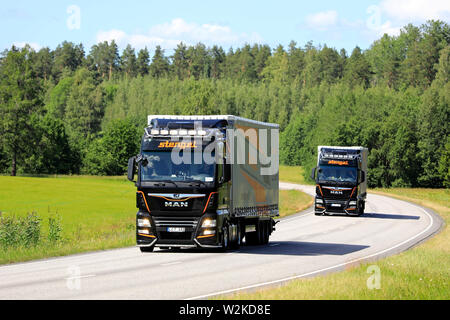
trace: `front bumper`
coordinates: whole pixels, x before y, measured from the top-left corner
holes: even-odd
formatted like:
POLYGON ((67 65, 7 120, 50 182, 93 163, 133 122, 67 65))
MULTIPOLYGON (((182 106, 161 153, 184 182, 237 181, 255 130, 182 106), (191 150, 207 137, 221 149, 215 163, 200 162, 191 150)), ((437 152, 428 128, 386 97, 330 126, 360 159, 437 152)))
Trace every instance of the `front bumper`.
POLYGON ((352 215, 357 213, 357 203, 356 199, 343 200, 337 199, 328 199, 316 198, 315 205, 315 214, 337 213, 346 214, 352 215))
POLYGON ((136 224, 136 238, 138 247, 147 247, 151 246, 158 247, 164 247, 195 248, 195 247, 216 248, 220 246, 217 228, 207 227, 202 227, 204 219, 216 219, 214 215, 209 214, 201 217, 174 217, 170 216, 162 217, 153 217, 145 212, 138 212, 136 224), (149 219, 151 227, 143 227, 138 224, 138 219, 149 219))

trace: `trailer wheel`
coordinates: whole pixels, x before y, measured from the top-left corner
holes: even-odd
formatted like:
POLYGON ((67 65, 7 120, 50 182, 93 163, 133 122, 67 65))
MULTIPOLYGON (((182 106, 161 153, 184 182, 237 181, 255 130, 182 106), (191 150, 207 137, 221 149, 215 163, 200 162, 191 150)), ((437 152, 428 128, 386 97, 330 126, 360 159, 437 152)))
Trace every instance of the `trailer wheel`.
POLYGON ((264 244, 268 244, 269 242, 270 234, 271 234, 270 230, 271 226, 271 222, 270 220, 268 221, 264 221, 265 228, 263 229, 265 229, 264 244))
POLYGON ((237 223, 236 226, 236 236, 230 244, 230 248, 233 249, 239 249, 240 245, 241 245, 242 237, 241 228, 239 223, 237 223))

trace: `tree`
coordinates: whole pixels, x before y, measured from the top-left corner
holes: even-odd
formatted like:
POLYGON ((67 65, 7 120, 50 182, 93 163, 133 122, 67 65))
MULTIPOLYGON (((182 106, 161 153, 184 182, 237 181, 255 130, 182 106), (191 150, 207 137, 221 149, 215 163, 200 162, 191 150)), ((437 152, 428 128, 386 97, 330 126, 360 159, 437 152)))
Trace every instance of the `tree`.
POLYGON ((267 64, 261 73, 261 75, 264 79, 271 80, 278 82, 287 82, 288 78, 289 64, 289 59, 288 55, 284 49, 281 45, 279 45, 273 55, 268 59, 267 64))
POLYGON ((147 48, 145 47, 145 48, 140 50, 138 54, 137 61, 136 60, 137 68, 137 73, 142 76, 144 76, 148 74, 149 72, 150 56, 147 48))
POLYGON ((120 60, 120 67, 122 71, 126 74, 127 78, 131 78, 136 76, 138 71, 137 68, 137 61, 135 53, 135 50, 128 44, 126 48, 124 50, 120 60))
POLYGON ((1 60, 0 69, 0 135, 2 138, 3 150, 11 162, 11 176, 17 175, 17 167, 34 149, 34 145, 36 141, 35 133, 36 129, 33 125, 33 117, 37 117, 43 110, 40 98, 40 83, 34 72, 30 57, 31 49, 27 46, 20 50, 13 46, 1 60))
POLYGON ((91 69, 96 70, 103 79, 107 79, 111 80, 113 73, 119 71, 119 63, 120 59, 117 45, 113 39, 110 44, 106 41, 92 46, 88 59, 91 69))
POLYGON ((85 68, 80 68, 75 74, 73 78, 73 84, 69 95, 67 99, 67 103, 65 113, 64 120, 68 127, 69 135, 84 139, 89 137, 100 130, 100 126, 104 111, 103 96, 103 92, 101 87, 96 85, 93 74, 85 68))
POLYGON ((43 173, 47 174, 56 173, 62 174, 75 173, 77 170, 77 164, 80 155, 69 147, 69 139, 66 133, 62 120, 57 119, 48 114, 36 120, 35 129, 35 135, 37 139, 35 147, 32 154, 24 160, 23 171, 29 173, 43 173))
POLYGON ((84 63, 85 56, 85 52, 82 44, 76 45, 71 42, 64 41, 63 43, 56 48, 53 54, 54 56, 54 64, 53 73, 58 79, 66 68, 67 69, 73 72, 78 68, 84 63))
POLYGON ((153 77, 158 78, 160 78, 168 75, 169 69, 169 63, 167 57, 164 56, 164 50, 158 45, 157 47, 156 45, 155 53, 152 59, 152 62, 150 66, 150 73, 153 77))
POLYGON ((52 72, 54 61, 54 53, 47 47, 39 50, 35 55, 34 59, 33 66, 35 73, 38 77, 42 79, 47 80, 52 76, 52 72))
POLYGON ((123 175, 127 170, 127 160, 132 156, 137 154, 139 150, 141 131, 137 129, 136 125, 128 119, 123 120, 113 120, 107 127, 102 137, 94 141, 90 146, 83 163, 83 173, 101 175, 123 175))
POLYGON ((371 75, 370 66, 366 59, 362 53, 360 48, 356 47, 353 51, 350 57, 347 61, 344 72, 344 79, 350 86, 361 85, 366 88, 369 86, 370 76, 371 75))
POLYGON ((210 73, 210 77, 216 79, 217 79, 221 78, 224 71, 224 65, 226 57, 226 55, 222 47, 219 47, 215 45, 210 49, 211 70, 210 73))
POLYGON ((177 46, 172 57, 172 66, 173 72, 178 79, 181 80, 188 78, 189 74, 189 64, 188 59, 189 59, 186 45, 182 42, 177 45, 177 46))

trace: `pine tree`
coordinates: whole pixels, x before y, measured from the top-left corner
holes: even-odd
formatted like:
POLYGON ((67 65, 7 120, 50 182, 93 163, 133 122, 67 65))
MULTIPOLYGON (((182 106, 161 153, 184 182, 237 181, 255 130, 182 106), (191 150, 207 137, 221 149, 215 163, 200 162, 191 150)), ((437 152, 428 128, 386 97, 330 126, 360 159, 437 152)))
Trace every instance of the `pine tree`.
POLYGON ((156 45, 155 53, 153 57, 152 62, 150 66, 150 73, 153 77, 157 78, 161 78, 167 76, 169 71, 169 63, 168 59, 164 55, 164 50, 158 45, 157 47, 156 45))
POLYGON ((148 74, 149 72, 150 56, 147 48, 145 47, 145 48, 140 50, 138 54, 137 61, 136 60, 137 68, 137 73, 142 76, 144 76, 148 74))

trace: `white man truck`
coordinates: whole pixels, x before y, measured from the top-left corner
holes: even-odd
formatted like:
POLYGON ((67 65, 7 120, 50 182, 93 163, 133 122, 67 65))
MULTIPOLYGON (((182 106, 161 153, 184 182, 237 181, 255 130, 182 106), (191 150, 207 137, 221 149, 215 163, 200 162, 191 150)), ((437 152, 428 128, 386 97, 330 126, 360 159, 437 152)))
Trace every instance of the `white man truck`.
POLYGON ((337 213, 358 216, 364 214, 367 191, 367 187, 368 149, 360 146, 352 147, 326 146, 319 146, 317 167, 313 168, 311 178, 315 180, 316 184, 315 211, 316 215, 332 214, 337 213))
POLYGON ((136 229, 137 246, 144 252, 152 251, 154 247, 171 248, 238 248, 245 238, 245 244, 267 244, 275 226, 274 217, 279 215, 278 199, 279 195, 278 152, 279 126, 275 124, 265 123, 234 116, 148 116, 148 125, 143 136, 139 155, 129 159, 128 168, 128 179, 134 182, 137 188, 136 199, 137 204, 136 229), (137 179, 133 180, 137 172, 137 179))

